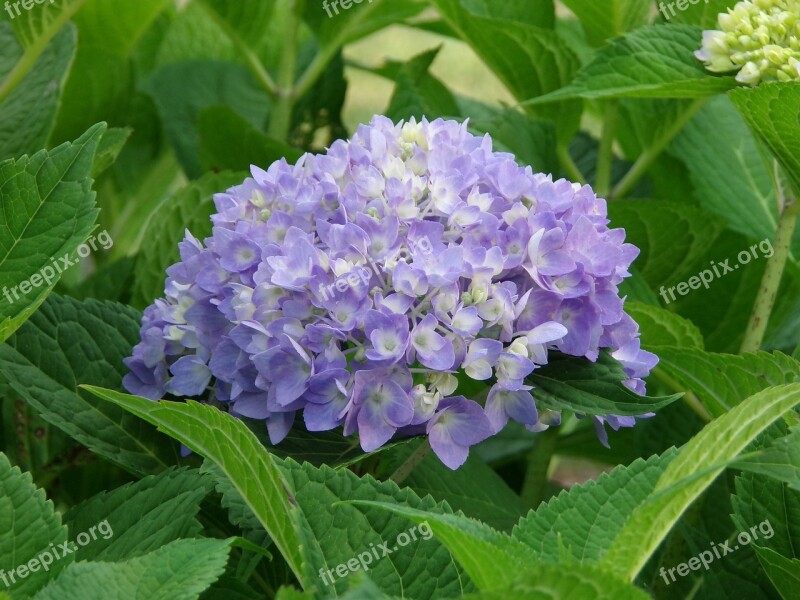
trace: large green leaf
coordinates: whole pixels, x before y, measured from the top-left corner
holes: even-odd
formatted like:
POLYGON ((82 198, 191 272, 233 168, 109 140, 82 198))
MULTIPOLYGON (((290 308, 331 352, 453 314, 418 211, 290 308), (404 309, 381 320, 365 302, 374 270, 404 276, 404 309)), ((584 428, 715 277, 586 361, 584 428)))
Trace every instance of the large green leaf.
MULTIPOLYGON (((74 26, 68 26, 48 44, 33 69, 0 103, 0 159, 15 158, 24 154, 31 154, 46 145, 55 121, 60 95, 74 55, 76 42, 76 34, 74 26)), ((14 37, 11 26, 5 23, 0 24, 0 81, 5 79, 18 60, 22 58, 24 50, 14 37)))
POLYGON ((134 49, 145 32, 168 3, 168 0, 142 0, 121 3, 117 0, 87 0, 84 6, 75 16, 79 40, 75 63, 63 94, 57 127, 54 135, 56 140, 71 139, 91 123, 102 119, 111 122, 121 121, 126 122, 134 93, 133 83, 135 75, 130 58, 134 49))
POLYGON ((68 266, 61 257, 69 257, 88 236, 94 225, 97 214, 90 175, 96 149, 105 129, 104 123, 94 126, 73 143, 66 143, 48 152, 43 150, 29 157, 0 162, 0 283, 5 297, 0 304, 0 341, 7 339, 32 313, 44 299, 60 276, 61 266, 68 266), (24 292, 23 287, 28 287, 28 296, 24 292))
POLYGON ((464 596, 464 600, 571 600, 580 598, 582 600, 647 600, 652 597, 644 591, 616 578, 599 568, 586 566, 565 568, 564 566, 538 565, 533 572, 516 581, 512 586, 498 590, 485 591, 472 595, 464 596))
POLYGON ((786 82, 784 83, 769 83, 748 89, 742 88, 732 91, 729 96, 734 105, 741 112, 749 126, 773 153, 794 183, 796 191, 800 195, 800 119, 800 82, 786 82))
POLYGON ((712 416, 720 416, 739 404, 741 400, 768 387, 800 381, 800 363, 794 359, 779 352, 772 353, 760 352, 756 354, 736 355, 709 353, 700 349, 672 347, 656 347, 651 349, 660 357, 659 368, 684 389, 693 392, 712 416))
POLYGON ((625 229, 627 242, 634 244, 641 250, 635 264, 638 273, 656 290, 662 285, 687 279, 707 265, 707 257, 725 226, 725 221, 694 207, 670 202, 634 200, 619 200, 609 204, 609 214, 613 226, 625 229))
POLYGON ((638 415, 659 409, 677 400, 681 394, 661 397, 644 397, 637 394, 622 384, 627 378, 620 363, 605 352, 593 363, 584 358, 551 353, 548 364, 539 368, 528 377, 528 381, 534 386, 537 406, 555 411, 567 410, 586 415, 638 415))
MULTIPOLYGON (((323 585, 331 579, 321 580, 318 570, 335 568, 386 543, 390 553, 387 557, 379 550, 379 559, 368 565, 368 575, 384 592, 421 600, 440 597, 452 597, 474 589, 469 580, 454 562, 449 553, 422 528, 411 528, 404 518, 385 515, 385 511, 360 505, 346 504, 351 501, 382 502, 430 513, 447 515, 452 510, 445 504, 437 504, 429 497, 421 498, 410 488, 399 489, 393 482, 378 482, 369 476, 359 477, 347 469, 334 470, 327 466, 317 468, 288 459, 279 463, 310 528, 304 538, 306 555, 317 584, 322 590, 333 592, 334 586, 323 585)), ((346 580, 336 576, 335 586, 337 593, 347 588, 346 580)))
MULTIPOLYGON (((411 488, 422 497, 429 495, 438 501, 444 501, 455 510, 461 511, 468 516, 482 521, 500 530, 510 531, 524 513, 524 506, 518 494, 514 492, 502 478, 482 460, 472 453, 465 464, 455 471, 449 471, 433 453, 428 453, 425 457, 403 481, 403 485, 411 488)), ((381 457, 381 471, 388 475, 398 468, 422 442, 414 442, 399 445, 384 452, 381 457)))
POLYGON ((702 28, 686 25, 656 25, 642 28, 611 41, 609 45, 599 50, 592 61, 578 72, 574 81, 564 88, 526 103, 532 105, 559 100, 579 98, 609 98, 626 97, 649 98, 694 98, 714 95, 728 90, 736 85, 733 77, 712 76, 692 54, 701 44, 702 28))
POLYGON ((155 550, 177 539, 199 537, 202 528, 197 518, 200 502, 211 490, 210 478, 200 476, 196 470, 175 470, 169 469, 156 476, 149 476, 111 491, 101 493, 73 507, 65 514, 64 518, 73 537, 83 532, 89 533, 94 526, 97 537, 91 543, 79 548, 76 553, 76 559, 115 562, 139 556, 155 550), (106 522, 98 531, 97 525, 106 522))
POLYGON ((785 557, 772 550, 756 546, 756 554, 759 561, 775 587, 780 593, 784 600, 797 600, 800 596, 800 559, 795 558, 791 559, 785 557))
POLYGON ((777 212, 771 171, 764 162, 756 141, 742 118, 725 96, 714 99, 697 114, 675 139, 670 149, 671 153, 682 160, 688 168, 699 201, 703 209, 726 220, 730 228, 752 239, 772 238, 777 227, 777 212))
POLYGON ((620 533, 616 537, 605 555, 601 564, 628 580, 634 579, 684 512, 715 479, 724 469, 726 463, 736 458, 756 436, 800 402, 800 383, 770 388, 752 396, 707 426, 685 446, 664 472, 648 502, 640 505, 633 511, 620 533))
POLYGON ((595 0, 564 0, 564 4, 579 18, 589 40, 594 45, 600 45, 606 40, 637 28, 647 23, 650 7, 649 2, 642 0, 612 0, 604 2, 599 2, 595 0))
POLYGON ((532 549, 513 538, 490 527, 482 522, 459 515, 434 513, 395 503, 357 500, 358 505, 373 506, 403 516, 412 521, 421 524, 425 523, 441 543, 445 545, 480 590, 503 588, 512 585, 525 571, 534 567, 538 558, 532 549))
POLYGON ((226 105, 255 128, 260 130, 268 115, 270 104, 269 96, 258 85, 247 68, 242 65, 204 60, 193 60, 166 65, 156 70, 142 82, 141 87, 154 100, 168 137, 186 174, 191 178, 199 178, 203 173, 200 162, 199 147, 198 118, 203 109, 218 105, 226 105))
POLYGON ((191 401, 185 403, 164 401, 154 402, 144 398, 86 385, 87 390, 147 421, 220 467, 269 534, 299 581, 306 587, 311 584, 303 567, 302 544, 296 528, 300 518, 299 509, 286 480, 269 454, 243 423, 216 408, 191 401))
POLYGON ((432 49, 413 58, 399 68, 396 77, 396 88, 385 115, 395 121, 406 120, 413 116, 418 120, 424 117, 431 119, 439 117, 457 117, 459 113, 459 108, 453 96, 442 83, 428 72, 440 49, 432 49))
POLYGON ((289 163, 295 163, 302 153, 297 149, 271 138, 254 127, 242 117, 227 106, 212 106, 202 110, 198 117, 198 132, 200 140, 199 158, 203 170, 216 173, 227 170, 239 172, 247 172, 252 164, 265 168, 284 157, 289 163))
POLYGON ((167 268, 180 260, 178 245, 184 238, 187 229, 198 239, 202 240, 211 234, 211 225, 210 216, 214 211, 213 194, 223 192, 228 188, 243 181, 245 175, 225 172, 207 174, 163 201, 152 212, 141 233, 142 239, 146 241, 136 259, 134 274, 135 278, 133 296, 135 305, 142 306, 148 305, 156 298, 163 296, 167 268))
POLYGON ((137 473, 154 473, 178 461, 177 444, 171 444, 152 427, 131 416, 123 410, 78 389, 80 383, 89 383, 119 389, 126 369, 122 362, 139 338, 139 314, 134 310, 115 303, 90 300, 82 302, 66 297, 52 296, 41 308, 6 344, 0 345, 0 375, 5 383, 37 410, 47 420, 93 451, 137 473))
POLYGON ((52 561, 48 571, 33 564, 34 570, 28 572, 24 578, 17 578, 20 572, 15 570, 22 566, 27 572, 27 565, 53 544, 57 546, 67 540, 67 527, 61 524, 61 517, 55 512, 52 502, 46 500, 44 491, 36 488, 28 474, 24 474, 16 467, 12 467, 5 455, 0 452, 0 568, 8 579, 4 588, 9 584, 15 600, 28 598, 46 583, 48 579, 66 567, 72 559, 71 553, 57 561, 52 561))
MULTIPOLYGON (((511 20, 486 15, 485 11, 479 11, 457 0, 432 0, 445 20, 473 49, 494 72, 502 82, 519 101, 537 97, 560 88, 570 81, 578 66, 578 59, 569 47, 553 30, 535 26, 520 20, 511 20)), ((571 102, 555 107, 547 107, 538 111, 542 116, 557 121, 560 139, 567 141, 577 129, 580 113, 580 103, 571 102)))
POLYGON ((628 300, 625 304, 625 311, 636 321, 640 328, 642 347, 649 348, 662 345, 703 349, 703 338, 698 328, 690 321, 662 308, 628 300))
POLYGON ((677 450, 671 449, 661 456, 654 456, 646 461, 639 459, 627 466, 619 466, 609 473, 601 475, 597 480, 575 486, 543 504, 522 519, 512 533, 513 537, 531 547, 543 562, 561 562, 565 554, 584 564, 596 562, 601 559, 623 527, 632 511, 644 502, 655 488, 660 476, 677 454, 677 450))
POLYGON ((231 540, 205 539, 184 539, 175 541, 145 555, 120 562, 79 562, 69 566, 57 579, 38 593, 33 600, 127 600, 131 599, 164 600, 194 600, 224 572, 230 550, 231 540))

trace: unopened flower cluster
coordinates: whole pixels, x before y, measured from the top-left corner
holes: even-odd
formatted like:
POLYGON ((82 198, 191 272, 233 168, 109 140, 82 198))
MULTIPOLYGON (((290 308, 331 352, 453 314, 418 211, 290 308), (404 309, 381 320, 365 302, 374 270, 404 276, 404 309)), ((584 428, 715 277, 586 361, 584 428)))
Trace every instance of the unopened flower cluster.
MULTIPOLYGON (((560 414, 539 414, 526 377, 547 361, 550 348, 594 361, 605 347, 624 365, 630 389, 643 394, 645 377, 658 359, 639 348, 637 324, 625 313, 617 288, 639 250, 624 241, 624 230, 608 228, 605 202, 585 187, 520 168, 511 154, 493 152, 491 138, 473 136, 461 122, 438 120, 396 124, 377 116, 369 126, 361 126, 350 142, 336 141, 325 155, 305 155, 295 166, 279 160, 265 171, 253 166, 251 179, 214 197, 213 234, 201 243, 189 233, 180 245, 181 261, 168 269, 164 296, 144 311, 140 342, 126 363, 131 370, 123 382, 129 391, 151 398, 203 395, 213 380, 212 394, 236 415, 265 420, 273 444, 284 438, 299 414, 310 432, 344 427, 345 436, 357 432, 364 451, 375 450, 395 436, 427 434, 435 453, 452 469, 465 462, 470 446, 501 430, 511 418, 534 430, 559 422, 560 414), (462 395, 477 382, 486 382, 482 405, 462 395)), ((634 417, 593 417, 602 439, 604 421, 615 428, 633 425, 634 417)))
POLYGON ((756 85, 761 82, 800 80, 800 0, 747 0, 738 3, 726 13, 720 13, 718 22, 720 30, 704 31, 702 49, 694 54, 704 62, 710 71, 721 73, 739 71, 735 79, 743 84, 756 85))

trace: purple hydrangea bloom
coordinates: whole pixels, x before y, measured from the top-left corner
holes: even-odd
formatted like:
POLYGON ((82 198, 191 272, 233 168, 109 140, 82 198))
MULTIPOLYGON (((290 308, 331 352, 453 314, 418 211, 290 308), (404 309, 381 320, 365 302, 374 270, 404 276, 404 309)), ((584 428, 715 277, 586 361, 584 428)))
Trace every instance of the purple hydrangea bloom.
MULTIPOLYGON (((272 442, 279 443, 300 416, 310 432, 344 427, 344 435, 357 433, 364 451, 374 451, 395 436, 427 434, 435 453, 452 469, 464 463, 470 446, 501 430, 511 418, 535 432, 560 423, 560 413, 536 409, 536 390, 525 383, 529 374, 546 363, 551 349, 594 361, 605 348, 625 367, 628 387, 639 394, 657 358, 639 347, 637 324, 626 314, 617 289, 639 249, 624 242, 624 230, 609 229, 605 203, 588 188, 520 167, 512 155, 493 151, 491 138, 472 136, 465 124, 444 120, 398 123, 377 116, 347 141, 337 141, 322 155, 305 154, 294 166, 281 159, 265 170, 253 166, 247 181, 215 196, 212 236, 200 242, 188 233, 180 246, 181 261, 168 269, 164 296, 147 309, 124 383, 129 391, 151 398, 212 395, 235 415, 264 420, 272 442), (459 389, 485 380, 489 392, 484 406, 458 395, 459 389)), ((633 425, 634 418, 609 415, 592 419, 605 444, 604 422, 615 428, 633 425)))

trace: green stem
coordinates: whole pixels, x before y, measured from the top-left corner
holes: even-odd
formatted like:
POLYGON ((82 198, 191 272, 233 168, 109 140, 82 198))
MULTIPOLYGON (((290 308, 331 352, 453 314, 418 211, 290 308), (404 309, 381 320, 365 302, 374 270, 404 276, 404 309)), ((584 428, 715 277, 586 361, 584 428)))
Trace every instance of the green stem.
POLYGON ((0 85, 0 103, 2 103, 31 70, 50 42, 60 30, 63 25, 70 20, 75 13, 81 8, 86 0, 77 0, 71 4, 68 4, 57 16, 50 26, 45 30, 44 34, 35 39, 34 43, 25 50, 21 58, 0 85))
POLYGON ((643 152, 628 172, 610 194, 610 198, 617 199, 628 194, 650 168, 652 164, 661 154, 668 145, 683 128, 708 101, 707 97, 695 99, 679 117, 643 152))
POLYGON ((597 195, 601 197, 607 196, 611 187, 611 180, 613 160, 613 146, 616 136, 616 131, 619 113, 619 105, 617 100, 613 99, 608 101, 605 111, 604 120, 600 143, 598 151, 595 182, 594 188, 597 195))
POLYGON ((412 453, 394 472, 389 479, 399 485, 403 482, 424 459, 428 455, 431 450, 430 443, 426 437, 419 446, 412 453))
POLYGON ((712 416, 705 407, 692 390, 686 390, 673 379, 666 374, 662 368, 656 368, 653 372, 653 376, 669 387, 674 393, 684 393, 683 399, 686 403, 703 421, 707 423, 713 420, 712 416))
POLYGON ((760 349, 779 288, 783 273, 790 254, 791 241, 795 230, 800 212, 800 202, 796 201, 784 205, 780 216, 774 244, 774 255, 768 259, 747 329, 739 353, 754 353, 760 349))
POLYGON ((567 147, 563 145, 558 145, 556 150, 558 159, 563 170, 571 181, 585 185, 586 183, 586 179, 570 155, 567 147))
POLYGON ((536 442, 529 455, 527 468, 521 493, 521 497, 525 507, 536 508, 545 498, 546 487, 549 480, 548 475, 553 456, 554 456, 560 434, 558 429, 552 427, 536 435, 536 442))
POLYGON ((312 61, 299 79, 295 87, 294 94, 296 98, 300 98, 309 92, 334 58, 342 45, 346 42, 353 32, 369 14, 382 4, 384 0, 374 0, 361 8, 349 21, 347 25, 339 28, 336 36, 329 42, 323 45, 320 51, 312 61))
POLYGON ((287 143, 291 125, 292 115, 295 101, 299 96, 294 89, 296 66, 297 68, 298 33, 301 19, 300 15, 303 0, 289 0, 286 10, 286 20, 283 30, 283 42, 278 74, 278 93, 271 110, 268 133, 271 137, 287 143))

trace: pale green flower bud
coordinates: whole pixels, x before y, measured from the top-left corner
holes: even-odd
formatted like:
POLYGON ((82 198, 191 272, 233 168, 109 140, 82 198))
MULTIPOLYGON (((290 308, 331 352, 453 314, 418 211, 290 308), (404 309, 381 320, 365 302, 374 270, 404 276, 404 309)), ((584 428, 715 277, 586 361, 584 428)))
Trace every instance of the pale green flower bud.
POLYGON ((738 72, 736 80, 743 84, 756 85, 763 81, 781 81, 800 80, 800 0, 743 0, 718 17, 719 30, 704 31, 702 49, 696 52, 695 56, 704 62, 708 70, 718 73, 738 72))

